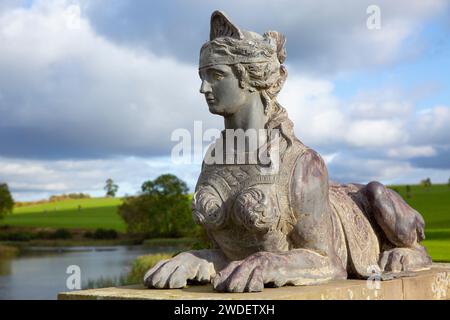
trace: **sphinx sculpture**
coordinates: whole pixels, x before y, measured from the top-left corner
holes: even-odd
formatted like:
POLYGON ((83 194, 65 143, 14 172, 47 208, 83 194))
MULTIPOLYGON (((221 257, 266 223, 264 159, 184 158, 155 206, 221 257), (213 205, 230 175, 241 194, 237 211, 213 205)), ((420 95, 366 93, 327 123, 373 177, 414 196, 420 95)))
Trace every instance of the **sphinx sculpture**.
MULTIPOLYGON (((201 47, 199 73, 202 82, 200 92, 204 94, 211 113, 224 116, 225 130, 213 146, 213 154, 218 153, 220 143, 226 140, 225 131, 258 130, 268 136, 270 130, 278 130, 279 138, 275 146, 270 136, 263 145, 271 160, 278 156, 277 170, 267 170, 273 163, 236 163, 204 161, 193 199, 193 219, 205 229, 215 249, 183 252, 168 260, 162 261, 147 272, 143 281, 148 288, 183 288, 189 283, 212 283, 215 290, 225 292, 261 292, 265 286, 279 287, 285 285, 314 285, 334 279, 360 278, 365 280, 376 273, 384 280, 410 275, 412 272, 429 268, 431 259, 426 250, 419 242, 424 239, 424 221, 420 214, 408 205, 398 194, 379 183, 338 185, 330 182, 324 161, 319 154, 302 143, 294 134, 293 125, 285 110, 276 100, 288 75, 284 64, 286 56, 284 35, 274 31, 261 35, 239 29, 224 13, 215 10, 211 18, 210 41, 201 47)), ((230 150, 225 148, 225 158, 230 150)))

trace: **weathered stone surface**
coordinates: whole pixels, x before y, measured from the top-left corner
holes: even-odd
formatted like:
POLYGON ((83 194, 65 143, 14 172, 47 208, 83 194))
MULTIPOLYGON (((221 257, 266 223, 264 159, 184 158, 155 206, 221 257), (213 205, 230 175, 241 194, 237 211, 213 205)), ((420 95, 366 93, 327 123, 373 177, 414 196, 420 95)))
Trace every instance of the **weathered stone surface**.
POLYGON ((123 287, 87 290, 74 292, 60 293, 57 298, 61 300, 82 299, 115 299, 124 300, 133 299, 156 300, 305 300, 393 300, 416 299, 450 299, 450 265, 434 264, 431 270, 418 272, 415 276, 401 278, 389 281, 381 281, 378 290, 374 281, 370 284, 365 280, 335 280, 324 284, 313 286, 289 286, 274 289, 266 288, 263 292, 253 293, 221 293, 213 291, 212 285, 200 286, 193 286, 182 289, 148 289, 140 285, 123 287))
POLYGON ((433 272, 425 272, 419 277, 403 278, 404 295, 404 299, 409 300, 425 299, 429 300, 450 299, 450 266, 448 263, 444 269, 442 264, 439 268, 433 269, 433 272))

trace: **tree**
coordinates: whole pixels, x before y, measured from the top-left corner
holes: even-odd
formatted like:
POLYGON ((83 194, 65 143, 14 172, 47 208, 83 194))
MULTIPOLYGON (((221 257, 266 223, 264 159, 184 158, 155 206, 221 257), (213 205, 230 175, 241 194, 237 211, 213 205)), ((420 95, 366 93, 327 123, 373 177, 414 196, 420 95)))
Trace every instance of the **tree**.
POLYGON ((427 178, 423 180, 422 179, 421 184, 422 186, 428 189, 429 188, 432 186, 432 183, 430 178, 427 178))
POLYGON ((140 234, 149 237, 180 237, 194 234, 197 227, 192 218, 191 200, 186 183, 175 176, 170 174, 166 174, 160 176, 154 180, 150 180, 143 183, 141 188, 142 192, 139 196, 126 198, 124 202, 119 208, 119 213, 126 223, 128 228, 128 232, 132 234, 140 234))
POLYGON ((181 180, 174 175, 170 174, 165 174, 158 177, 154 180, 147 181, 142 184, 141 188, 143 193, 148 195, 171 196, 184 195, 188 193, 188 188, 185 182, 181 180))
POLYGON ((104 189, 106 192, 106 196, 109 197, 115 197, 116 194, 119 188, 117 184, 115 184, 113 180, 110 178, 106 180, 106 183, 104 189))
POLYGON ((448 180, 448 185, 450 188, 450 177, 448 180))
POLYGON ((14 205, 14 201, 11 194, 7 184, 5 183, 0 183, 0 219, 4 217, 7 214, 12 212, 14 205))
POLYGON ((412 197, 411 193, 411 189, 410 185, 406 185, 406 196, 407 198, 411 198, 412 197))

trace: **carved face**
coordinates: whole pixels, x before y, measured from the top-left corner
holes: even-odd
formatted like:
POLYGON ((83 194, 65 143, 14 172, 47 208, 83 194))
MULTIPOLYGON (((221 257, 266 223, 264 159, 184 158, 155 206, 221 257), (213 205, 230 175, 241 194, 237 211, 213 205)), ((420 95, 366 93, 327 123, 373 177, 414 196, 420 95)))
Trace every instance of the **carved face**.
POLYGON ((250 98, 249 91, 244 89, 239 86, 239 81, 233 71, 231 66, 227 65, 214 65, 214 66, 202 68, 199 70, 199 74, 202 81, 200 93, 204 94, 211 113, 224 116, 228 116, 232 115, 238 111, 247 103, 250 98))

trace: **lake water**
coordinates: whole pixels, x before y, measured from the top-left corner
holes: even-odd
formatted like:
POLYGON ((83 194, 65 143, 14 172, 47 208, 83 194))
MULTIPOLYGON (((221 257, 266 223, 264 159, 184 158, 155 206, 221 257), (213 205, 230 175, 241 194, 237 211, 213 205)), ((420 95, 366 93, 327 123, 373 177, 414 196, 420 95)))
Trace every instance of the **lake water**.
POLYGON ((115 246, 113 247, 76 247, 42 248, 38 247, 26 249, 19 256, 9 259, 0 259, 0 300, 11 299, 38 299, 55 300, 59 292, 72 291, 67 288, 66 281, 72 275, 67 273, 69 266, 79 266, 83 289, 90 282, 102 279, 116 279, 128 273, 133 260, 140 255, 161 252, 170 252, 172 248, 151 248, 139 246, 115 246))

